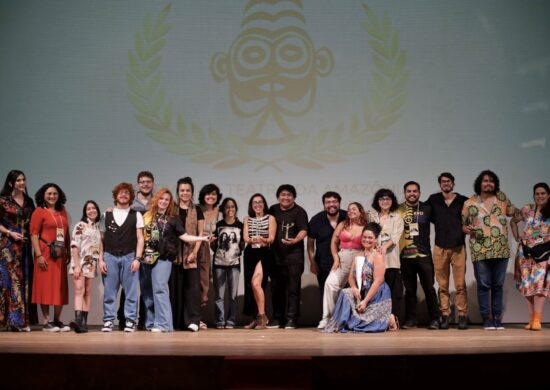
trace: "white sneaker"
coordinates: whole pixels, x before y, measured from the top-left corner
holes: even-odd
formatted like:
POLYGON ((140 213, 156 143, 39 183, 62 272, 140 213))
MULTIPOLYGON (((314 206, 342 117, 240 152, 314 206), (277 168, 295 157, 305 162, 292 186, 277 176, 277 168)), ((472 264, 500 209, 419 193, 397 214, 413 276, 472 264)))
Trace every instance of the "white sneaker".
POLYGON ((134 322, 130 320, 126 320, 124 331, 125 332, 134 332, 136 327, 135 323, 134 322))
POLYGON ((163 331, 162 329, 158 328, 151 328, 150 331, 152 333, 162 333, 163 331))
POLYGON ((317 327, 319 329, 324 329, 326 327, 327 323, 327 319, 322 319, 319 323, 317 327))
POLYGON ((103 332, 112 332, 113 330, 114 325, 112 321, 105 321, 105 322, 101 330, 103 332))
POLYGON ((195 324, 190 324, 188 327, 189 330, 193 332, 198 332, 199 328, 199 326, 195 324))
POLYGON ((49 322, 44 325, 42 330, 48 332, 60 332, 60 328, 56 326, 51 322, 49 322))

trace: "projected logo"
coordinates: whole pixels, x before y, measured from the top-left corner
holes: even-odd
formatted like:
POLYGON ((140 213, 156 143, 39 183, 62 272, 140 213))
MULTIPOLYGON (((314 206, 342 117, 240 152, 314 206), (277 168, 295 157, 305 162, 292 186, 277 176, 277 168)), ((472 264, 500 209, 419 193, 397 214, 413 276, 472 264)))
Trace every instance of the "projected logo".
POLYGON ((317 47, 308 33, 302 2, 298 0, 250 0, 246 3, 240 31, 229 44, 227 52, 215 53, 210 59, 210 74, 228 93, 227 97, 232 115, 250 125, 248 129, 238 131, 206 129, 194 120, 189 123, 183 112, 175 113, 171 102, 167 99, 160 69, 162 52, 172 26, 167 20, 172 6, 167 5, 156 18, 149 14, 145 16, 142 30, 136 33, 133 51, 129 51, 129 68, 127 74, 128 98, 134 109, 134 117, 148 130, 147 136, 166 147, 168 152, 180 155, 197 164, 206 164, 215 169, 229 169, 249 164, 257 171, 269 167, 282 172, 292 166, 308 169, 321 169, 329 164, 342 163, 354 155, 365 153, 370 145, 385 138, 399 119, 405 100, 409 78, 406 66, 406 53, 400 46, 399 35, 393 28, 388 14, 380 18, 368 6, 363 5, 365 19, 362 26, 367 35, 367 41, 373 65, 372 82, 361 113, 343 119, 331 128, 300 130, 297 121, 307 119, 316 103, 319 82, 330 74, 336 64, 331 50, 325 47, 317 47))

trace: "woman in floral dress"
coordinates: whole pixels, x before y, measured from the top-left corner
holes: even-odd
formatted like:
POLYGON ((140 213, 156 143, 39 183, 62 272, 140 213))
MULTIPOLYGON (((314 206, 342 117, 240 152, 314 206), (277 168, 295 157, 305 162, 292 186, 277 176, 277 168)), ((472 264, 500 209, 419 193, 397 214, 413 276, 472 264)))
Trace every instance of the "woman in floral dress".
POLYGON ((32 280, 32 262, 29 235, 29 223, 34 207, 34 201, 27 195, 26 178, 23 172, 18 170, 12 170, 8 174, 0 194, 0 328, 8 327, 12 331, 30 331, 29 322, 29 315, 30 287, 32 280))
POLYGON ((550 276, 547 256, 545 261, 535 261, 529 252, 534 246, 550 242, 550 206, 549 202, 550 188, 546 183, 539 183, 534 186, 534 204, 528 204, 523 208, 522 217, 518 216, 513 219, 511 223, 512 232, 516 240, 522 244, 518 246, 515 268, 516 283, 519 291, 526 299, 530 315, 530 322, 525 326, 525 330, 541 330, 541 319, 546 298, 550 295, 550 276), (519 236, 517 224, 521 221, 525 223, 523 234, 519 236))

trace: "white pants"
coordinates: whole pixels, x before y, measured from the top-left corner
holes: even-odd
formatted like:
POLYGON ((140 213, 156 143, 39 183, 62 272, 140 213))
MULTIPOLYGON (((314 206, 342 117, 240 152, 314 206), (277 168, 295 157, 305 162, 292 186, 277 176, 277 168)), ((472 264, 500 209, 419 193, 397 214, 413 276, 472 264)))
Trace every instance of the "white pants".
POLYGON ((356 249, 344 249, 337 252, 340 260, 340 267, 333 271, 331 270, 326 280, 324 289, 323 304, 323 313, 322 320, 327 320, 331 317, 340 291, 347 283, 352 262, 355 256, 359 255, 361 251, 356 249))

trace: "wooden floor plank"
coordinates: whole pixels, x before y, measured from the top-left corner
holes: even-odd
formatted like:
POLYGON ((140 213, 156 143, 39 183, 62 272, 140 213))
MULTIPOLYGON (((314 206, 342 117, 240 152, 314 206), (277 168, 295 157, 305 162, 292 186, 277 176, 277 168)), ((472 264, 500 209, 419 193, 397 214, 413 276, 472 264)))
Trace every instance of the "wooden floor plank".
POLYGON ((97 330, 85 334, 65 333, 48 333, 38 330, 28 333, 0 332, 0 353, 99 355, 215 356, 234 357, 276 357, 295 358, 311 356, 363 356, 428 355, 545 352, 550 351, 550 329, 544 329, 539 332, 525 331, 518 325, 502 331, 487 331, 475 326, 463 332, 456 329, 432 331, 424 329, 403 330, 378 334, 324 334, 313 328, 302 328, 294 330, 246 330, 242 329, 224 330, 210 329, 196 333, 188 332, 179 332, 160 334, 145 332, 126 333, 117 331, 110 333, 102 333, 97 330))

